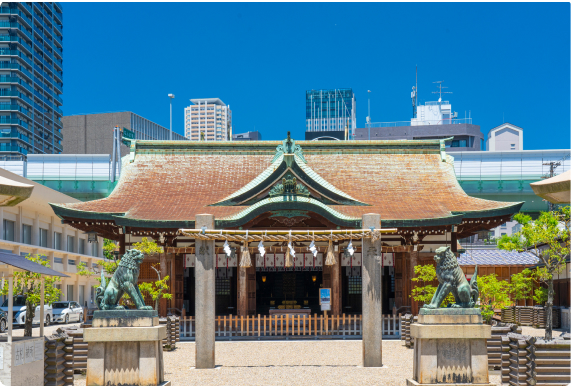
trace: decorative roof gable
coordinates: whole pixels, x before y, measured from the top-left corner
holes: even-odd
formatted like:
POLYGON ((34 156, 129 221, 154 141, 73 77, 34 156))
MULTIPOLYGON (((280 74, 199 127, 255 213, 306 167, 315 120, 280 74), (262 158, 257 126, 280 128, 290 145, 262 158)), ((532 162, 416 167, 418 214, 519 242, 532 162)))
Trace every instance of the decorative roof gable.
POLYGON ((211 204, 211 206, 235 206, 252 205, 270 196, 275 198, 279 193, 283 196, 302 195, 307 197, 311 196, 313 200, 328 205, 350 205, 367 206, 368 204, 357 200, 334 186, 309 167, 305 159, 300 145, 296 145, 288 131, 288 136, 281 145, 277 146, 275 155, 270 166, 247 184, 240 189, 218 202, 211 204), (289 190, 285 187, 292 185, 289 190))

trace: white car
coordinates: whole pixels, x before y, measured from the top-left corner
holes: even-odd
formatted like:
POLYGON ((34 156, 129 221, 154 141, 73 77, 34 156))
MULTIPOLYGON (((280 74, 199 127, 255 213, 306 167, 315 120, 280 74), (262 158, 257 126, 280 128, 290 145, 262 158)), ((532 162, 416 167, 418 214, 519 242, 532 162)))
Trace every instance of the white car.
POLYGON ((71 301, 60 301, 52 303, 53 317, 53 322, 56 323, 57 322, 66 324, 70 322, 83 322, 83 309, 77 302, 71 301))
MULTIPOLYGON (((26 296, 19 295, 14 297, 13 304, 13 326, 24 326, 26 317, 26 296)), ((45 320, 44 325, 50 325, 52 318, 52 307, 49 305, 44 305, 44 314, 45 320)), ((40 307, 39 304, 36 308, 35 315, 33 320, 33 324, 40 324, 40 307)), ((8 299, 6 299, 0 308, 8 314, 8 299)))

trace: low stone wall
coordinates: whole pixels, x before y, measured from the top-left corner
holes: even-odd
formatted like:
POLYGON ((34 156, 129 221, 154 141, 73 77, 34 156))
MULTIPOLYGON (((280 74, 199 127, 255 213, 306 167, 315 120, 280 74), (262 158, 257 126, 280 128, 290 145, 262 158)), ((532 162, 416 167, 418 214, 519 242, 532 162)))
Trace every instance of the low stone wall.
POLYGON ((509 349, 508 344, 508 340, 504 339, 505 344, 503 348, 503 338, 506 338, 508 333, 522 333, 522 328, 514 324, 503 324, 501 323, 491 327, 491 338, 487 340, 487 346, 488 362, 489 368, 500 369, 502 366, 502 360, 508 360, 508 353, 509 349))
POLYGON ((45 337, 45 350, 44 373, 44 386, 73 386, 74 380, 73 369, 69 370, 73 365, 73 359, 70 363, 66 347, 67 349, 66 341, 72 339, 64 333, 58 333, 58 334, 45 337))
POLYGON ((509 384, 515 386, 525 385, 529 386, 554 385, 568 385, 571 381, 570 351, 571 347, 570 340, 570 334, 565 334, 559 338, 549 341, 534 337, 519 334, 509 333, 507 337, 509 345, 509 357, 508 364, 503 363, 502 367, 503 379, 502 377, 503 384, 509 384), (507 376, 504 375, 506 371, 507 376))
MULTIPOLYGON (((518 306, 514 307, 508 307, 501 310, 501 321, 504 323, 513 323, 525 326, 533 326, 537 328, 545 328, 546 322, 546 312, 544 307, 538 306, 518 306)), ((561 324, 561 307, 553 307, 553 328, 560 328, 561 324)))
POLYGON ((176 342, 180 341, 180 321, 178 317, 172 316, 166 316, 168 317, 158 319, 160 324, 166 325, 166 338, 162 342, 164 351, 170 351, 176 349, 176 342))
POLYGON ((407 314, 400 317, 400 321, 401 325, 401 340, 405 340, 405 346, 408 348, 412 348, 414 344, 414 340, 411 336, 410 332, 410 328, 411 324, 418 322, 418 317, 411 314, 407 314))

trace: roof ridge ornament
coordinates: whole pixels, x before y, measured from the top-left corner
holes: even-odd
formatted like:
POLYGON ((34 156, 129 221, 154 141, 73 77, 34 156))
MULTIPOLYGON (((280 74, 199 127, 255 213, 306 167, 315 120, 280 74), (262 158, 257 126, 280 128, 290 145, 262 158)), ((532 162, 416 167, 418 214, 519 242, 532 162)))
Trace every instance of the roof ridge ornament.
POLYGON ((293 154, 297 156, 305 163, 308 163, 305 159, 300 145, 296 145, 294 140, 291 137, 290 131, 287 132, 287 137, 282 144, 277 146, 275 155, 272 161, 275 162, 281 155, 288 154, 293 154))

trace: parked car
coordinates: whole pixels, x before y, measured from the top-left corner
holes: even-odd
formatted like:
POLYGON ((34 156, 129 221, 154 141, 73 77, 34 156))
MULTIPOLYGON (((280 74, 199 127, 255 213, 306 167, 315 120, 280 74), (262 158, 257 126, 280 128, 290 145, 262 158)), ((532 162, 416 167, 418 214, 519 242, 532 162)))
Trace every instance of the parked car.
POLYGON ((8 316, 6 312, 2 310, 0 310, 0 333, 2 333, 6 332, 7 328, 7 316, 8 316))
POLYGON ((72 321, 83 322, 83 309, 77 302, 71 301, 61 301, 52 303, 53 315, 53 323, 62 323, 66 324, 72 321))
MULTIPOLYGON (((22 295, 14 296, 13 305, 13 326, 24 326, 25 322, 26 314, 26 296, 22 295)), ((44 324, 48 326, 53 318, 52 311, 52 307, 49 305, 44 305, 44 314, 45 320, 44 324)), ((40 324, 40 309, 39 304, 36 308, 35 314, 32 324, 40 324)), ((7 314, 8 312, 8 299, 6 299, 0 308, 3 311, 7 314)))

